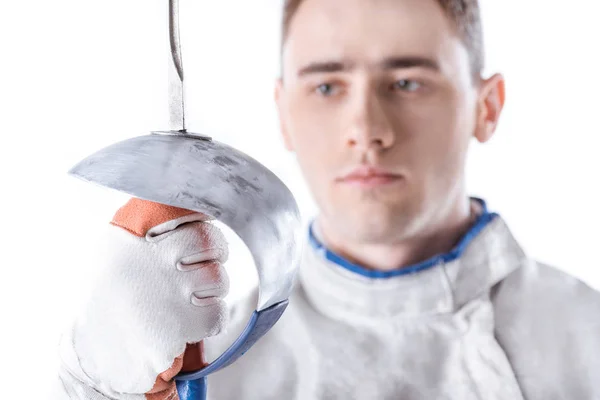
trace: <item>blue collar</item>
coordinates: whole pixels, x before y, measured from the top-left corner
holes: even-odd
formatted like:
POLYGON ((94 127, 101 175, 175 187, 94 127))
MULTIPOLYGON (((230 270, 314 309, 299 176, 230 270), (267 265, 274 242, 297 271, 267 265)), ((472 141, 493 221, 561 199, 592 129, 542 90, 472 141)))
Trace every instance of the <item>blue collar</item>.
POLYGON ((365 268, 346 259, 330 250, 315 237, 312 223, 309 228, 309 241, 310 245, 328 260, 347 270, 369 278, 382 279, 394 277, 416 273, 433 267, 442 263, 448 263, 460 257, 471 242, 498 214, 494 213, 489 213, 485 201, 477 198, 472 198, 481 204, 483 211, 475 223, 450 252, 436 256, 424 261, 401 269, 390 271, 376 271, 365 268))

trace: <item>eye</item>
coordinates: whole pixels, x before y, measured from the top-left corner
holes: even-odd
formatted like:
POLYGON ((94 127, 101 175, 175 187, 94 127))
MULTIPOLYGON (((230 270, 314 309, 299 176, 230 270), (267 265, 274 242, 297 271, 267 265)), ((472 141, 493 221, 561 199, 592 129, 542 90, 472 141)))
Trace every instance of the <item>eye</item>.
POLYGON ((399 90, 407 92, 415 92, 420 89, 422 85, 418 82, 414 80, 408 80, 405 79, 397 81, 392 85, 392 90, 399 90))
POLYGON ((327 83, 326 83, 318 86, 316 89, 317 92, 325 97, 330 96, 334 93, 334 85, 327 83))

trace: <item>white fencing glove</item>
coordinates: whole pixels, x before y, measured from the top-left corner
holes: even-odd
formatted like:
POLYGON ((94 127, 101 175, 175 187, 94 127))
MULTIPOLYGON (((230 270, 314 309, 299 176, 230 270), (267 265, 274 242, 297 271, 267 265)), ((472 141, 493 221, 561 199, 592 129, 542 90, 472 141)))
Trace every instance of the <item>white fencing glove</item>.
POLYGON ((219 333, 226 322, 227 309, 223 300, 229 289, 228 277, 222 265, 227 257, 227 244, 221 231, 203 214, 134 198, 118 211, 108 228, 106 245, 89 261, 101 262, 102 274, 88 303, 70 331, 62 337, 60 347, 61 364, 59 376, 60 380, 54 399, 85 399, 177 400, 178 396, 173 378, 178 372, 197 369, 203 366, 201 340, 219 333))

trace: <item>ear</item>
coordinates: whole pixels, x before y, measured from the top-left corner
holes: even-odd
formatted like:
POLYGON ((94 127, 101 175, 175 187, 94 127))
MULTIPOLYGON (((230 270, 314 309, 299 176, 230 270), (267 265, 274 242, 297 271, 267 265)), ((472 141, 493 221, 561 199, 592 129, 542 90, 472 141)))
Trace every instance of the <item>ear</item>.
POLYGON ((484 143, 491 139, 496 129, 505 101, 505 81, 502 75, 496 74, 490 78, 481 82, 479 92, 478 109, 477 122, 474 136, 480 143, 484 143))
POLYGON ((294 151, 293 145, 288 129, 286 125, 287 117, 286 108, 285 91, 284 84, 282 78, 278 78, 276 82, 275 91, 275 100, 278 112, 279 119, 280 123, 280 129, 284 143, 285 147, 288 151, 294 151))

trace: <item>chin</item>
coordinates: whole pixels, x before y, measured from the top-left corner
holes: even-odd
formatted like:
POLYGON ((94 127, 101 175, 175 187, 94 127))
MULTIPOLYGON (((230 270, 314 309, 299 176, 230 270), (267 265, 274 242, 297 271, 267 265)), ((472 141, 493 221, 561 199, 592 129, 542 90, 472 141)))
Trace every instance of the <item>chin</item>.
POLYGON ((351 236, 353 240, 373 244, 395 242, 402 240, 413 235, 420 219, 419 214, 415 214, 397 204, 396 207, 382 207, 381 204, 377 207, 356 207, 351 211, 336 215, 336 228, 340 230, 339 234, 346 236, 351 236))

